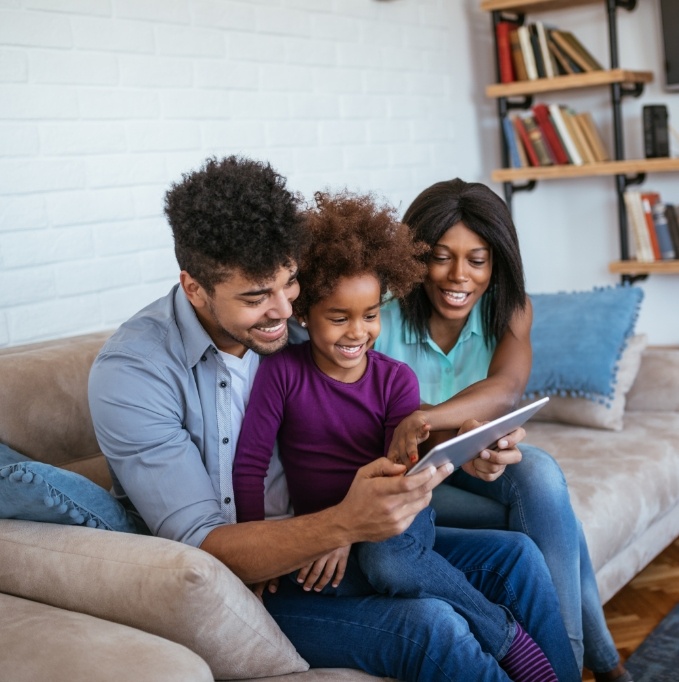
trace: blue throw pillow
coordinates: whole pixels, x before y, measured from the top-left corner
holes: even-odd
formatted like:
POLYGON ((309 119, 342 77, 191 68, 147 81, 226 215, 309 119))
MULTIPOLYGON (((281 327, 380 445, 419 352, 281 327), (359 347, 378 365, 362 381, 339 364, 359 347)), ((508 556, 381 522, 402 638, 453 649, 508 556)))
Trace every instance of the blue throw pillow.
POLYGON ((582 397, 608 405, 613 397, 619 360, 629 338, 633 333, 643 295, 641 288, 627 285, 621 285, 579 292, 530 295, 533 306, 533 325, 531 333, 533 352, 532 369, 526 390, 526 397, 533 398, 540 395, 553 395, 582 397))
POLYGON ((29 520, 70 525, 78 525, 124 532, 136 532, 135 520, 111 494, 82 475, 29 459, 0 443, 0 518, 29 520))

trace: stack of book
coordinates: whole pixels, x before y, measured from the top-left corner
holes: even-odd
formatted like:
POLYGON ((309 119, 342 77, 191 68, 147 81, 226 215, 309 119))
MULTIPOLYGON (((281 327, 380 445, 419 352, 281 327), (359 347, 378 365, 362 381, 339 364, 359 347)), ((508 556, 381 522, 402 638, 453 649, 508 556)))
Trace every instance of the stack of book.
POLYGON ((659 192, 647 191, 627 190, 624 194, 624 199, 630 238, 630 249, 637 261, 646 262, 652 262, 662 260, 673 260, 679 258, 679 207, 669 203, 662 202, 659 192))
POLYGON ((571 164, 579 165, 609 161, 610 157, 590 112, 577 113, 571 108, 564 105, 537 103, 528 111, 503 118, 503 129, 512 168, 571 164))
POLYGON ((560 75, 591 72, 604 68, 571 32, 545 26, 540 20, 527 25, 504 20, 496 23, 496 41, 500 71, 500 82, 505 83, 542 78, 553 78, 560 75))

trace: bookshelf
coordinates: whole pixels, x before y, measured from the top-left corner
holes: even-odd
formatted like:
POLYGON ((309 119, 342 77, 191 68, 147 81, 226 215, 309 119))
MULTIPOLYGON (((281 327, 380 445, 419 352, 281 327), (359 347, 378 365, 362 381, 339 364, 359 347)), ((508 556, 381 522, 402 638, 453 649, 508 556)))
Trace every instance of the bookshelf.
POLYGON ((618 212, 620 259, 609 264, 609 272, 623 276, 623 280, 632 281, 653 274, 679 274, 679 260, 647 263, 630 260, 628 248, 628 226, 623 194, 629 186, 642 182, 648 173, 679 172, 679 158, 626 159, 624 152, 622 106, 623 97, 641 95, 644 84, 653 82, 653 73, 619 68, 617 30, 617 13, 619 9, 633 10, 637 0, 482 0, 481 9, 491 14, 494 40, 496 24, 506 18, 524 24, 525 14, 556 10, 566 10, 577 6, 603 4, 606 10, 609 45, 610 68, 604 70, 504 83, 499 82, 500 64, 497 60, 498 83, 486 86, 486 96, 497 100, 499 121, 507 116, 511 108, 530 108, 533 95, 545 93, 557 93, 586 88, 610 87, 614 142, 614 160, 582 165, 558 165, 511 168, 508 148, 500 125, 502 168, 494 170, 491 175, 493 181, 503 183, 505 197, 510 210, 514 192, 534 189, 538 181, 603 176, 615 177, 618 212))

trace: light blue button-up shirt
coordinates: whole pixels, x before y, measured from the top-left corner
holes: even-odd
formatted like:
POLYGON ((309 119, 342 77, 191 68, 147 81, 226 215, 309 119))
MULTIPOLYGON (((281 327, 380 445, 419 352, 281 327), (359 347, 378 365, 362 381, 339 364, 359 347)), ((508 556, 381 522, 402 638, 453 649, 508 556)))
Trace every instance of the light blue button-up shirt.
POLYGON ((471 384, 486 378, 494 350, 494 344, 489 348, 484 341, 480 302, 473 308, 456 344, 448 354, 444 353, 428 334, 425 343, 420 342, 416 333, 406 328, 397 301, 392 299, 381 308, 381 332, 375 344, 375 349, 407 364, 413 369, 419 380, 421 402, 433 405, 442 403, 471 384))
MULTIPOLYGON (((148 306, 122 325, 107 342, 94 362, 89 378, 89 401, 97 439, 108 461, 114 481, 114 493, 120 498, 127 496, 154 534, 198 547, 214 527, 235 522, 231 472, 238 433, 232 433, 232 375, 198 318, 180 286, 176 285, 169 294, 148 306)), ((247 392, 260 358, 248 350, 248 357, 243 358, 247 392)))

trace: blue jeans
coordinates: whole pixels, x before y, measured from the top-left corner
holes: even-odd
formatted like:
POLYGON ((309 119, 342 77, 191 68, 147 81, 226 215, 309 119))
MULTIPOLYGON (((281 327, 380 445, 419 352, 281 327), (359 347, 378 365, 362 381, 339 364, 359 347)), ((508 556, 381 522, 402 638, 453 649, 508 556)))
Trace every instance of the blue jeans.
POLYGON ((352 549, 355 553, 358 565, 367 581, 377 593, 396 597, 440 599, 450 604, 455 612, 463 616, 469 625, 470 630, 485 652, 490 653, 498 662, 505 656, 515 635, 515 622, 507 608, 491 602, 470 584, 465 574, 432 549, 435 543, 434 509, 428 508, 419 513, 406 532, 379 543, 358 543, 352 549))
POLYGON ((619 657, 605 620, 594 572, 582 528, 573 511, 565 479, 558 465, 550 455, 533 446, 521 445, 522 462, 508 467, 503 475, 493 483, 487 483, 458 470, 435 490, 432 505, 437 511, 437 525, 470 528, 503 528, 527 534, 541 550, 553 580, 560 603, 562 617, 578 664, 596 672, 609 671, 617 665, 619 657))
MULTIPOLYGON (((486 652, 470 630, 467 620, 446 601, 436 598, 403 598, 367 593, 363 596, 341 596, 341 592, 320 593, 305 592, 288 580, 282 580, 276 594, 264 594, 265 605, 283 631, 312 667, 343 667, 360 669, 374 675, 421 682, 468 679, 471 670, 475 679, 507 682, 509 678, 492 655, 486 652)), ((434 550, 451 564, 463 572, 468 582, 491 602, 505 607, 536 641, 552 664, 560 682, 577 682, 581 679, 558 608, 558 600, 541 553, 525 535, 496 531, 437 528, 434 550)))

